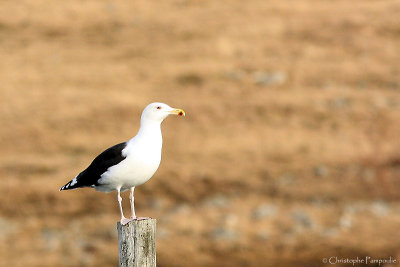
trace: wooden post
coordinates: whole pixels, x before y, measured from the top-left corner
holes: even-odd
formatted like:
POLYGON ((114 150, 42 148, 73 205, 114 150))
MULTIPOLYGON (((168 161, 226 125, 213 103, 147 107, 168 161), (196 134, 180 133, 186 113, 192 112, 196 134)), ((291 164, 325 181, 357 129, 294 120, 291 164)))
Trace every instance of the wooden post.
POLYGON ((156 267, 156 247, 155 243, 156 237, 156 219, 134 220, 125 225, 121 225, 120 222, 117 223, 119 250, 119 267, 156 267))

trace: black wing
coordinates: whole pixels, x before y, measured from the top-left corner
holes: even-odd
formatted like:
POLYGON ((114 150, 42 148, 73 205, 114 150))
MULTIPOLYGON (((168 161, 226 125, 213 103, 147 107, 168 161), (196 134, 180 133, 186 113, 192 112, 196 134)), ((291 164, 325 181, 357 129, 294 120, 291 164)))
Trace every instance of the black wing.
POLYGON ((98 185, 98 181, 103 173, 107 171, 107 169, 114 165, 116 165, 126 158, 126 157, 122 155, 122 151, 126 146, 126 141, 109 148, 96 157, 90 165, 83 171, 72 180, 62 187, 61 186, 60 190, 67 190, 82 187, 90 187, 98 185))

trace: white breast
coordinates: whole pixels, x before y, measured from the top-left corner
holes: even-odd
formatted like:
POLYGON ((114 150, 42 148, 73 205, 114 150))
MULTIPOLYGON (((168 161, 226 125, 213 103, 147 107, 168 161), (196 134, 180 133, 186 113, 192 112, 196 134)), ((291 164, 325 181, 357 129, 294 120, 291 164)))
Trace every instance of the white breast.
POLYGON ((111 191, 119 188, 123 191, 142 184, 149 180, 157 170, 160 164, 162 143, 161 130, 158 134, 143 136, 139 134, 128 142, 127 147, 121 152, 127 157, 118 164, 109 168, 105 173, 101 175, 101 179, 97 182, 101 185, 94 187, 100 191, 111 191))

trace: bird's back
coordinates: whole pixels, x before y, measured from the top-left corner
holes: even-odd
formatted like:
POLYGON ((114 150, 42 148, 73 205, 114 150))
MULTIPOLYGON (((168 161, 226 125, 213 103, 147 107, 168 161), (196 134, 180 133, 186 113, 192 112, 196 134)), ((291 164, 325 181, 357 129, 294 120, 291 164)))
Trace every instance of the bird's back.
POLYGON ((72 180, 62 187, 60 190, 65 190, 77 188, 82 187, 90 187, 97 186, 102 174, 106 172, 111 166, 117 165, 127 158, 122 153, 128 142, 124 142, 113 146, 104 151, 95 158, 89 166, 72 180))

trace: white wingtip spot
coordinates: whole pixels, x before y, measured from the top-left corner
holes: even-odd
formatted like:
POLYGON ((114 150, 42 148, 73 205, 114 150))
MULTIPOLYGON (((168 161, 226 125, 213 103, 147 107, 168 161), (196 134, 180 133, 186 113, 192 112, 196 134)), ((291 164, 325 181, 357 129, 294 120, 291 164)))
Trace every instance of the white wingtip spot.
POLYGON ((75 185, 77 182, 77 178, 76 177, 71 181, 70 186, 71 186, 75 185))

